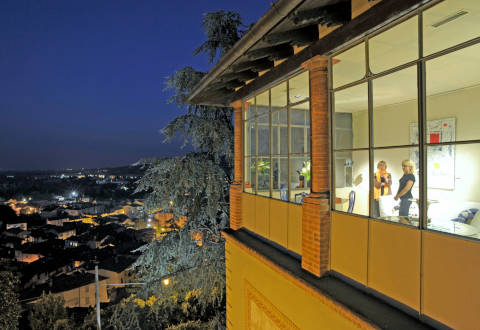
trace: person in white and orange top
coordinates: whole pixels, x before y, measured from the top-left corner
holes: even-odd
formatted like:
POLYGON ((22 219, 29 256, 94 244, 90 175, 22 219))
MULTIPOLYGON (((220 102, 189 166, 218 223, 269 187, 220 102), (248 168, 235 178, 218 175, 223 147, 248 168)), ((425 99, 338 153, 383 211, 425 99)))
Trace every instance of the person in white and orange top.
POLYGON ((374 217, 377 218, 380 216, 380 212, 379 201, 380 196, 390 195, 392 194, 391 190, 391 186, 392 182, 391 174, 387 172, 387 163, 382 160, 377 163, 377 171, 374 176, 374 217))

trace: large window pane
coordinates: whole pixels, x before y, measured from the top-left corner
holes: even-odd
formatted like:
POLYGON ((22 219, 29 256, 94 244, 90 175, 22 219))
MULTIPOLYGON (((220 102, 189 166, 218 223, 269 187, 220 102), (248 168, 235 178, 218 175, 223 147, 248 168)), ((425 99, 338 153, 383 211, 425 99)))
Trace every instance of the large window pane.
POLYGON ((335 102, 335 112, 334 149, 343 149, 364 148, 368 147, 368 88, 366 83, 336 92, 334 96, 335 102))
POLYGON ((288 201, 289 200, 288 187, 288 157, 274 157, 272 160, 272 198, 288 201))
POLYGON ((244 168, 244 191, 250 193, 255 193, 256 189, 256 158, 254 157, 245 157, 244 168))
POLYGON ((374 151, 374 168, 372 172, 374 185, 373 217, 391 221, 398 222, 414 226, 418 226, 419 212, 419 184, 420 180, 418 170, 418 147, 408 148, 382 149, 374 151), (394 198, 398 195, 397 199, 394 198))
POLYGON ((257 170, 257 180, 258 184, 257 193, 260 195, 266 196, 270 196, 270 170, 271 166, 270 161, 268 157, 258 157, 257 160, 256 164, 257 170))
POLYGON ((480 21, 480 1, 476 0, 446 0, 427 10, 423 13, 424 55, 431 54, 460 43, 480 36, 480 24, 477 23, 480 21))
POLYGON ((269 155, 270 141, 269 119, 269 115, 267 113, 266 115, 260 116, 257 118, 258 136, 258 151, 257 155, 269 155))
POLYGON ((369 160, 368 151, 339 152, 334 152, 335 180, 335 201, 334 209, 341 211, 368 216, 369 212, 369 206, 368 202, 369 196, 369 160))
POLYGON ((374 80, 373 81, 373 121, 374 147, 418 144, 418 136, 414 134, 414 124, 418 121, 417 86, 417 67, 414 66, 374 80))
POLYGON ((271 99, 272 111, 280 109, 286 107, 287 103, 287 83, 285 82, 276 86, 271 89, 271 99))
POLYGON ((309 156, 306 155, 302 156, 290 156, 290 189, 291 187, 290 201, 297 203, 303 203, 303 199, 310 194, 311 176, 311 165, 309 156))
POLYGON ((253 119, 245 122, 244 144, 245 156, 249 156, 256 155, 256 123, 255 119, 253 119))
POLYGON ((297 103, 308 98, 309 96, 309 75, 308 71, 300 74, 289 80, 289 103, 297 103))
POLYGON ((365 54, 365 45, 366 44, 362 43, 336 56, 332 59, 333 69, 333 87, 335 88, 357 80, 362 79, 366 75, 365 54))
POLYGON ((269 112, 269 92, 267 91, 257 96, 256 97, 256 115, 261 115, 265 114, 269 112))
POLYGON ((295 106, 290 109, 290 118, 291 140, 291 153, 296 154, 309 152, 310 148, 310 119, 309 102, 295 106))
POLYGON ((416 15, 406 21, 393 27, 388 30, 383 32, 369 40, 369 50, 370 70, 374 73, 378 73, 397 66, 417 59, 419 54, 418 51, 418 19, 416 15))
POLYGON ((288 124, 287 109, 275 112, 272 113, 272 154, 277 155, 288 155, 288 124))
POLYGON ((479 127, 480 117, 480 112, 477 108, 480 101, 480 45, 473 46, 442 56, 426 62, 427 109, 427 142, 431 143, 440 142, 447 142, 480 139, 480 131, 479 127))
POLYGON ((432 146, 427 148, 427 163, 428 175, 427 180, 428 212, 428 228, 459 235, 480 238, 480 188, 480 144, 464 144, 452 146, 432 146))
POLYGON ((254 99, 250 99, 244 103, 245 113, 245 119, 249 119, 255 115, 255 108, 254 99))

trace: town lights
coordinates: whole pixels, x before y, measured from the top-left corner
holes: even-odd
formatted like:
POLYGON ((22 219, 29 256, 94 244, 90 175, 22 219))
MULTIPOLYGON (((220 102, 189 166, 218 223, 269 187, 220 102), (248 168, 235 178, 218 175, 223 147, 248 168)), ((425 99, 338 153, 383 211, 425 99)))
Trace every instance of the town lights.
POLYGON ((170 283, 170 279, 168 278, 164 278, 162 281, 163 286, 168 286, 170 283))

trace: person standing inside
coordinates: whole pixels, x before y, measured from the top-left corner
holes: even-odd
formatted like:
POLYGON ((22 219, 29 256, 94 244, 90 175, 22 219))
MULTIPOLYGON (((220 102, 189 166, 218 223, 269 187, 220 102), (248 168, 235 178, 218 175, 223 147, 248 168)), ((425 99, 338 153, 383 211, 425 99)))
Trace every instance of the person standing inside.
POLYGON ((396 200, 400 199, 400 203, 399 216, 408 217, 409 213, 409 209, 412 202, 411 200, 413 197, 411 191, 415 182, 414 169, 414 164, 412 160, 404 160, 402 163, 403 176, 399 179, 399 188, 397 193, 394 198, 396 200))
POLYGON ((380 207, 379 202, 380 196, 391 195, 391 185, 392 183, 391 174, 387 172, 387 164, 384 160, 380 160, 377 165, 377 171, 374 176, 375 180, 374 181, 374 217, 377 218, 380 216, 380 207))

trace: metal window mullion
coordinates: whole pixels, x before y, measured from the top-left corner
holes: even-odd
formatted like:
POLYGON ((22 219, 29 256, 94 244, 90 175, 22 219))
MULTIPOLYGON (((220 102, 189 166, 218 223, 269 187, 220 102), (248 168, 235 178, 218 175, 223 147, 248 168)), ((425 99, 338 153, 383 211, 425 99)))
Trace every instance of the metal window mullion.
POLYGON ((269 141, 269 146, 268 151, 270 164, 269 177, 269 197, 273 196, 272 188, 273 176, 273 164, 272 153, 273 137, 272 121, 271 100, 271 89, 269 89, 269 141))
POLYGON ((257 195, 258 193, 258 168, 257 164, 258 158, 258 148, 259 150, 258 141, 258 126, 257 107, 257 101, 255 96, 254 114, 255 112, 255 156, 254 160, 255 176, 255 189, 253 193, 257 195))
MULTIPOLYGON (((426 136, 426 127, 427 123, 426 110, 426 65, 425 61, 420 61, 417 66, 418 70, 417 74, 418 76, 418 115, 418 133, 419 139, 418 143, 419 147, 419 168, 420 182, 419 197, 420 201, 419 216, 419 228, 423 229, 427 228, 427 216, 428 218, 427 209, 427 177, 426 136)), ((423 58, 423 17, 421 12, 418 17, 419 25, 419 57, 423 58)))
POLYGON ((373 200, 374 196, 373 189, 374 185, 372 173, 374 166, 374 149, 373 147, 374 143, 374 139, 373 124, 374 126, 373 117, 373 81, 369 80, 368 83, 368 115, 369 149, 369 167, 368 171, 369 175, 369 216, 373 218, 373 209, 374 205, 373 200))
MULTIPOLYGON (((329 147, 330 151, 330 166, 331 170, 330 177, 331 190, 334 192, 330 194, 330 209, 334 210, 336 205, 336 199, 335 164, 334 142, 335 136, 335 119, 334 92, 332 91, 333 83, 332 57, 330 55, 328 62, 328 89, 330 120, 330 143, 329 147)), ((311 143, 311 153, 313 148, 311 143)), ((312 183, 313 181, 313 175, 312 177, 312 183)), ((312 124, 312 117, 311 122, 312 124)))
POLYGON ((286 86, 287 108, 287 137, 288 141, 287 146, 287 179, 288 199, 289 203, 291 201, 291 197, 290 170, 291 165, 290 164, 291 141, 290 122, 290 116, 289 95, 289 80, 287 80, 286 82, 286 86))

